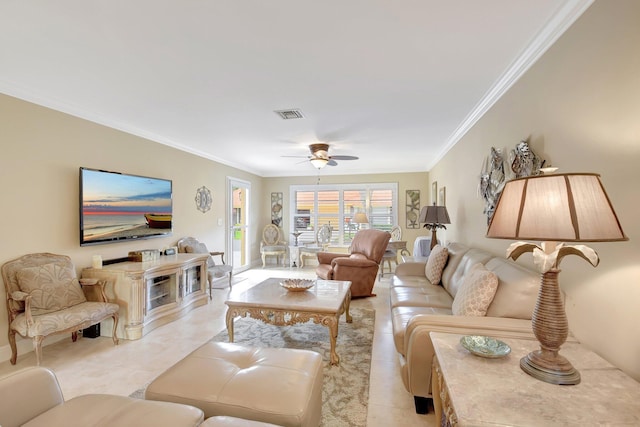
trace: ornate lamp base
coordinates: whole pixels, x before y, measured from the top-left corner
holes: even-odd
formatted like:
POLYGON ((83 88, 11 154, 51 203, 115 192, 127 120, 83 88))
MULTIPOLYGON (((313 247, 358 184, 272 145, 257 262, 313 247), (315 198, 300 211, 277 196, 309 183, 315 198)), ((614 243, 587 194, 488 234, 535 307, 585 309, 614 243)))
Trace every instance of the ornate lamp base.
POLYGON ((553 351, 536 350, 532 352, 520 359, 520 366, 522 370, 536 379, 549 383, 559 385, 574 385, 579 384, 581 379, 580 374, 571 364, 566 358, 553 351))

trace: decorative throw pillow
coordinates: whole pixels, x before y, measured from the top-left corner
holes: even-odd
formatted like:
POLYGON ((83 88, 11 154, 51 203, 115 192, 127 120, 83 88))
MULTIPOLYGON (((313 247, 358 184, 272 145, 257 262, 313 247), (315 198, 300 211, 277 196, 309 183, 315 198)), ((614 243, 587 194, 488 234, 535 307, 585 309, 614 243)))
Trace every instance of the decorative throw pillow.
MULTIPOLYGON (((188 245, 184 248, 186 253, 192 253, 207 254, 211 253, 208 250, 208 249, 204 243, 199 242, 194 246, 188 245)), ((210 255, 207 261, 207 266, 208 268, 212 268, 215 266, 215 262, 211 256, 210 255)))
POLYGON ((17 274, 18 283, 20 290, 31 295, 31 308, 32 314, 37 315, 61 310, 78 304, 87 301, 75 274, 74 270, 54 263, 51 263, 40 266, 21 269, 17 274))
POLYGON ((428 258, 425 268, 425 275, 430 282, 434 285, 438 285, 441 280, 443 270, 447 262, 448 258, 448 249, 439 245, 436 245, 431 252, 428 258))
POLYGON ((482 264, 478 263, 471 267, 460 286, 455 296, 452 306, 452 312, 454 315, 471 316, 485 316, 488 308, 494 298, 498 285, 498 279, 495 273, 487 270, 482 264))

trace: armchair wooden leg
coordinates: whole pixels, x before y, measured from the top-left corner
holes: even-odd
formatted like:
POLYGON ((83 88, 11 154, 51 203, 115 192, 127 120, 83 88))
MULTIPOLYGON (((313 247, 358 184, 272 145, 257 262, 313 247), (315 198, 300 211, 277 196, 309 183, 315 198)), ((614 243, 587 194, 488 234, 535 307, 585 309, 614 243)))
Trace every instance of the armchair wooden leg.
POLYGON ((116 313, 112 316, 113 320, 113 324, 112 339, 114 343, 114 345, 118 345, 119 344, 119 340, 117 336, 117 328, 119 319, 119 315, 116 313))
POLYGON ((37 366, 40 366, 42 358, 42 343, 44 338, 45 337, 40 335, 33 338, 33 342, 34 350, 36 357, 36 362, 37 366))
POLYGON ((16 333, 15 331, 9 331, 8 338, 12 353, 12 355, 10 361, 12 365, 15 365, 17 361, 17 354, 16 335, 15 337, 16 333))

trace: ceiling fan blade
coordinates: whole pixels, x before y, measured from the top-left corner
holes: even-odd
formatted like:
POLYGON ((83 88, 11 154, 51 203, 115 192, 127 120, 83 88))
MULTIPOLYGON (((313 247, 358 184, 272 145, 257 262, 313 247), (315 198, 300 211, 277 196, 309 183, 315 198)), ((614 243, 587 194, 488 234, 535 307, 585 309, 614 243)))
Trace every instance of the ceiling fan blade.
POLYGON ((309 156, 297 156, 287 155, 283 155, 279 157, 290 158, 303 158, 308 159, 311 157, 309 156))
POLYGON ((327 165, 332 166, 337 166, 338 164, 335 160, 331 159, 327 162, 327 165))
POLYGON ((342 155, 337 155, 333 156, 334 155, 330 156, 331 159, 342 160, 357 160, 360 158, 356 156, 342 155))

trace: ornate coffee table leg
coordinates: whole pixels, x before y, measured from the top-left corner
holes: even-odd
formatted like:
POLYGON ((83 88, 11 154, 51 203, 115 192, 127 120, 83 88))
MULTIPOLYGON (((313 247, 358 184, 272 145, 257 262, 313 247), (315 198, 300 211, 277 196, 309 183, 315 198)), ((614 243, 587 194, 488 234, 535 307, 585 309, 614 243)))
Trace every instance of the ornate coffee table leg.
POLYGON ((345 299, 345 314, 346 322, 348 323, 352 323, 352 317, 349 311, 350 304, 351 298, 351 292, 349 291, 346 296, 345 299))
POLYGON ((340 358, 336 351, 336 345, 338 333, 338 327, 339 315, 335 317, 330 317, 326 318, 325 325, 329 328, 330 348, 330 353, 331 365, 339 365, 340 358))
POLYGON ((228 332, 229 338, 229 342, 233 342, 234 340, 234 316, 231 309, 228 309, 226 315, 226 325, 228 332))

